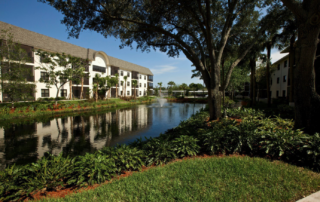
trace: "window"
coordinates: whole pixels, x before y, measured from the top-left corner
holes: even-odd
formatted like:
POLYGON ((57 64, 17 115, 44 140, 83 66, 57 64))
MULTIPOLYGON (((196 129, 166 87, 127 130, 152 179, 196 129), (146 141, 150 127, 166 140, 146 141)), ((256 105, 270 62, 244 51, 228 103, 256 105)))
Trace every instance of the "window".
POLYGON ((123 86, 124 81, 121 81, 121 86, 123 86))
POLYGON ((141 95, 141 91, 139 91, 139 95, 141 95))
POLYGON ((142 75, 139 75, 139 79, 142 79, 142 75))
POLYGON ((121 71, 121 76, 123 76, 123 71, 121 71))
POLYGON ((278 99, 279 95, 279 91, 276 91, 276 96, 278 99))
POLYGON ((141 87, 142 86, 140 82, 139 86, 141 87))
POLYGON ((67 97, 67 89, 61 89, 61 97, 67 97))
POLYGON ((279 82, 279 77, 277 77, 277 85, 279 82))
POLYGON ((127 95, 130 95, 130 91, 127 91, 127 95))
POLYGON ((286 74, 284 77, 283 75, 283 82, 286 82, 287 80, 286 74))
POLYGON ((123 91, 120 91, 120 95, 122 96, 123 95, 123 91))
POLYGON ((144 80, 146 80, 146 76, 144 76, 144 80))
POLYGON ((41 73, 40 78, 40 80, 41 78, 44 82, 49 80, 49 74, 46 72, 39 72, 41 73))
POLYGON ((101 67, 99 66, 93 65, 93 71, 104 73, 106 73, 106 68, 105 67, 101 67))
POLYGON ((49 89, 41 89, 41 97, 49 97, 49 89))
POLYGON ((130 82, 128 80, 127 85, 128 86, 130 86, 130 82))
POLYGON ((278 70, 280 70, 280 64, 278 64, 278 70))
POLYGON ((284 63, 284 67, 287 67, 287 59, 284 63))
POLYGON ((286 91, 284 89, 283 92, 282 97, 285 97, 286 91))
POLYGON ((270 85, 272 85, 272 78, 270 81, 270 85))
POLYGON ((127 76, 130 77, 130 73, 128 72, 127 71, 127 76))
POLYGON ((145 82, 144 87, 146 87, 146 83, 145 82))

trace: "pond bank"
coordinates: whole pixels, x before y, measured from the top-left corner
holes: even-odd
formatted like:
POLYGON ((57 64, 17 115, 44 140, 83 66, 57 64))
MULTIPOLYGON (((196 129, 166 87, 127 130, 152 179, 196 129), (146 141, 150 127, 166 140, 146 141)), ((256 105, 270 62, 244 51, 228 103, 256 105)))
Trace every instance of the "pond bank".
POLYGON ((31 104, 26 103, 26 105, 21 107, 17 107, 13 109, 9 107, 4 106, 0 107, 0 121, 15 119, 19 118, 19 119, 41 116, 56 114, 80 112, 94 110, 106 109, 110 109, 120 107, 130 106, 140 104, 149 104, 153 102, 152 100, 144 101, 145 100, 126 101, 118 99, 108 100, 95 102, 81 101, 58 101, 56 106, 56 102, 49 102, 45 103, 41 102, 37 103, 38 102, 29 103, 31 104))

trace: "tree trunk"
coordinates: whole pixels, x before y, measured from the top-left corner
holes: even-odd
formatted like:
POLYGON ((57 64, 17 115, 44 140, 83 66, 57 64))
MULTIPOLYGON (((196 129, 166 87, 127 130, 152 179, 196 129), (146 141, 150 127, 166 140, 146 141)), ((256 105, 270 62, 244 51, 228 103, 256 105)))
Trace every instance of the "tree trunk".
POLYGON ((267 103, 269 107, 271 105, 270 90, 270 63, 271 65, 270 56, 271 48, 271 44, 270 42, 267 46, 267 60, 266 75, 267 91, 267 103))
POLYGON ((127 83, 125 79, 125 85, 124 83, 125 88, 124 92, 125 90, 124 94, 124 96, 125 98, 127 93, 126 90, 127 83))
POLYGON ((209 92, 208 98, 208 102, 210 115, 210 119, 208 120, 216 120, 221 117, 221 98, 222 96, 220 90, 219 92, 219 88, 215 88, 217 89, 208 89, 208 94, 209 92))
POLYGON ((96 103, 98 99, 98 91, 97 89, 95 95, 96 93, 96 103))
POLYGON ((225 80, 224 67, 224 57, 222 60, 222 80, 223 92, 223 96, 222 94, 223 98, 223 107, 225 107, 225 86, 226 88, 225 84, 225 80))
POLYGON ((59 93, 60 89, 61 88, 57 88, 56 98, 58 98, 59 93))
POLYGON ((118 98, 118 84, 116 84, 116 98, 118 98))
POLYGON ((316 25, 311 25, 311 22, 304 22, 299 24, 298 31, 298 45, 296 49, 297 51, 297 65, 294 71, 294 91, 295 113, 295 128, 304 128, 304 131, 310 134, 314 134, 316 132, 320 132, 319 116, 320 112, 320 97, 316 90, 316 86, 315 61, 316 51, 317 53, 318 38, 320 30, 319 23, 315 26, 316 25))
POLYGON ((256 82, 255 83, 256 79, 255 77, 256 65, 256 58, 254 57, 255 58, 251 58, 250 61, 251 74, 250 79, 250 87, 251 91, 250 95, 251 103, 250 102, 251 107, 255 105, 256 103, 256 84, 255 86, 256 82))
POLYGON ((80 99, 83 99, 83 87, 84 83, 84 79, 82 76, 81 81, 81 86, 80 99))
POLYGON ((259 88, 259 84, 257 84, 257 100, 259 103, 259 96, 260 92, 259 94, 260 89, 259 88))
POLYGON ((72 81, 70 79, 69 83, 70 93, 69 98, 71 101, 72 97, 72 81))

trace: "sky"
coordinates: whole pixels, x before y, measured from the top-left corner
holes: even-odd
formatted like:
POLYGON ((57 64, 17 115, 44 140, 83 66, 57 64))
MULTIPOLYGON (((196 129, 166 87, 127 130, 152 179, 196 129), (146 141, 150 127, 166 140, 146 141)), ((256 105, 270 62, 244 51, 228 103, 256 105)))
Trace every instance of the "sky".
MULTIPOLYGON (((149 68, 154 73, 154 86, 157 86, 157 82, 162 82, 165 87, 169 81, 173 81, 177 84, 186 83, 189 85, 191 83, 203 83, 203 81, 198 78, 191 78, 193 68, 191 63, 182 52, 178 57, 173 58, 168 56, 163 52, 151 50, 149 53, 138 50, 134 47, 133 48, 127 47, 120 49, 121 41, 113 37, 106 38, 94 31, 87 30, 83 30, 80 34, 78 39, 74 38, 68 38, 68 33, 66 25, 60 23, 64 16, 54 8, 45 3, 37 2, 37 0, 0 0, 0 20, 7 23, 60 40, 82 47, 92 49, 98 51, 104 51, 107 55, 149 68)), ((272 49, 271 53, 272 63, 286 55, 284 54, 280 54, 277 49, 272 49)))

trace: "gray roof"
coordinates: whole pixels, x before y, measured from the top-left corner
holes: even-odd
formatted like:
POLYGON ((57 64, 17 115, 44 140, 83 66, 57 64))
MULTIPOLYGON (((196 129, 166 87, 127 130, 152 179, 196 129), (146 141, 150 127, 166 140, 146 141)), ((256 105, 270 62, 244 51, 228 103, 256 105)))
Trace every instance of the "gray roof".
MULTIPOLYGON (((94 60, 94 55, 97 51, 90 49, 85 48, 75 45, 56 39, 25 29, 16 26, 0 21, 0 28, 6 30, 12 28, 11 32, 14 36, 14 40, 22 44, 34 47, 36 49, 40 49, 48 51, 69 54, 73 56, 91 60, 94 60)), ((132 71, 136 71, 140 73, 149 75, 153 75, 149 68, 141 66, 122 60, 109 56, 107 56, 109 60, 109 65, 116 66, 122 69, 132 71)))

